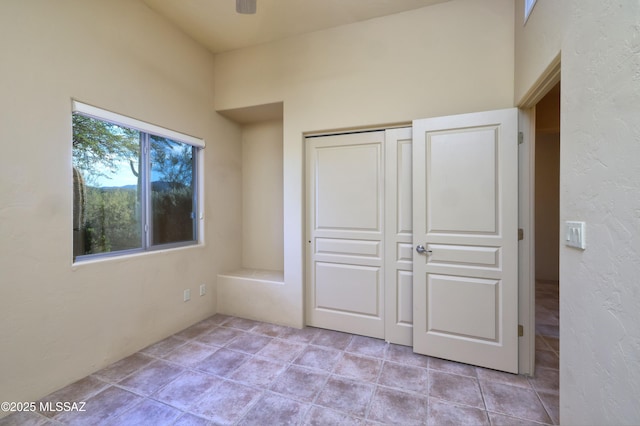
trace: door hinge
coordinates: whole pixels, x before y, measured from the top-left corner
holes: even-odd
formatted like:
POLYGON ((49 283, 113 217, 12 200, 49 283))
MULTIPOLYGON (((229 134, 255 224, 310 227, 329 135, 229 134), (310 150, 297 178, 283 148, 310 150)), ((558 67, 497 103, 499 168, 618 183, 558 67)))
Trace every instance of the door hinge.
POLYGON ((523 144, 524 142, 524 136, 523 132, 518 132, 518 144, 523 144))
POLYGON ((518 240, 523 240, 524 238, 524 230, 522 228, 518 228, 518 240))
POLYGON ((524 330, 523 325, 518 325, 518 337, 523 337, 524 333, 524 330))

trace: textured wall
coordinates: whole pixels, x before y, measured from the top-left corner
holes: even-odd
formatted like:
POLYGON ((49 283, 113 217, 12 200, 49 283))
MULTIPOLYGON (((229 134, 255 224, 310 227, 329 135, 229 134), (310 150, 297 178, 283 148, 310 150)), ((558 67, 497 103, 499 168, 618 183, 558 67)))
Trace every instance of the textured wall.
POLYGON ((278 307, 297 325, 303 325, 304 241, 305 225, 304 152, 303 135, 307 132, 329 131, 337 129, 379 126, 389 123, 407 123, 416 118, 513 107, 513 0, 454 0, 417 10, 317 32, 276 42, 217 55, 215 59, 215 104, 217 109, 231 109, 284 101, 283 152, 284 214, 284 262, 285 284, 271 296, 278 299, 278 307))
POLYGON ((559 54, 565 25, 564 20, 567 2, 563 0, 537 0, 533 10, 526 24, 524 24, 524 0, 516 0, 515 5, 515 81, 514 93, 516 106, 520 104, 522 99, 555 57, 559 54))
POLYGON ((561 419, 563 424, 640 424, 640 108, 640 3, 636 0, 573 0, 568 3, 565 37, 562 46, 561 215, 562 220, 583 220, 587 222, 586 251, 562 247, 560 254, 561 309, 560 314, 561 352, 560 365, 561 419))
POLYGON ((284 267, 283 250, 283 218, 282 207, 283 201, 282 158, 282 120, 271 121, 244 125, 242 131, 242 197, 243 201, 242 242, 242 264, 243 268, 283 271, 284 267))
POLYGON ((55 2, 34 0, 4 0, 0 2, 0 149, 0 401, 33 401, 215 312, 215 277, 221 266, 239 266, 241 213, 240 128, 217 116, 213 110, 213 56, 136 0, 60 0, 55 2), (205 246, 200 246, 72 265, 71 98, 205 139, 208 145, 204 152, 205 246), (193 295, 201 282, 211 287, 206 297, 195 296, 188 304, 182 301, 183 288, 191 288, 193 295))
POLYGON ((560 246, 560 423, 569 425, 596 424, 640 424, 640 237, 640 102, 640 3, 636 0, 575 0, 567 1, 539 0, 525 26, 518 22, 522 13, 524 0, 516 2, 516 76, 516 102, 528 92, 553 59, 561 52, 561 84, 560 219, 586 221, 586 251, 560 246))

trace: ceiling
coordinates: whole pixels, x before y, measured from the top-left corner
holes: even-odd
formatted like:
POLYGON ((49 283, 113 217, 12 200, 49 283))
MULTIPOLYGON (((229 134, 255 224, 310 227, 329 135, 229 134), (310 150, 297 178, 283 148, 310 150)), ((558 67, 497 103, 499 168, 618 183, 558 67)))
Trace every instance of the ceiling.
POLYGON ((450 0, 257 0, 257 13, 253 15, 242 15, 235 12, 235 0, 141 0, 148 6, 171 21, 191 37, 205 46, 214 53, 218 53, 273 41, 301 34, 416 9, 450 0))

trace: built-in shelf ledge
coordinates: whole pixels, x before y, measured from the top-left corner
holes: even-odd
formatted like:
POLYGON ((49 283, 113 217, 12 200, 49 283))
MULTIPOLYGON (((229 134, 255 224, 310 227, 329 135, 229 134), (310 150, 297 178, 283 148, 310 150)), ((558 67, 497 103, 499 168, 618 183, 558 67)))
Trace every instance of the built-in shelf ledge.
POLYGON ((282 285, 284 284, 284 272, 282 271, 243 268, 235 271, 219 274, 218 277, 219 281, 222 280, 229 282, 230 284, 234 282, 246 282, 250 281, 282 285))

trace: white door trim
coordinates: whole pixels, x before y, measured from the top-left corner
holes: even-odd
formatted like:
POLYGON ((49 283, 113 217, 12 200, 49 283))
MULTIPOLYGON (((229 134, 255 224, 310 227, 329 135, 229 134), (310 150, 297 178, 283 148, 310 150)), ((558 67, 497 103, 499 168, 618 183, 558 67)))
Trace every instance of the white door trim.
POLYGON ((519 373, 532 376, 535 368, 535 224, 535 105, 561 80, 561 54, 559 53, 516 105, 520 108, 519 121, 519 130, 523 135, 523 143, 520 147, 519 158, 519 227, 524 230, 524 240, 519 243, 519 322, 523 327, 524 334, 519 341, 519 373))
POLYGON ((519 111, 519 130, 522 134, 523 140, 519 147, 519 181, 518 220, 519 228, 523 230, 523 240, 518 243, 519 293, 519 324, 523 329, 523 335, 519 340, 519 374, 523 374, 533 376, 535 365, 535 227, 534 204, 535 194, 534 190, 535 178, 535 107, 519 111))

